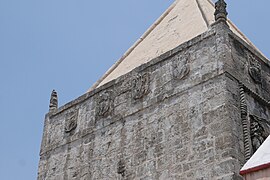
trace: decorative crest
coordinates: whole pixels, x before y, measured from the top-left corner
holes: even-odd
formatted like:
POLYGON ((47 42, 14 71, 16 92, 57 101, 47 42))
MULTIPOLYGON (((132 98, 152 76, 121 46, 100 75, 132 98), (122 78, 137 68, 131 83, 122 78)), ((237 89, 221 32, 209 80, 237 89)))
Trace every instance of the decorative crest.
POLYGON ((257 60, 256 59, 253 55, 248 55, 249 65, 249 74, 254 81, 255 83, 260 84, 262 81, 261 69, 261 65, 259 61, 257 60))
POLYGON ((180 80, 184 78, 188 75, 190 71, 189 58, 188 56, 177 56, 175 60, 173 62, 173 77, 176 79, 180 80))
POLYGON ((223 0, 218 0, 215 4, 215 11, 214 16, 215 14, 215 19, 216 21, 220 20, 224 20, 225 22, 227 19, 227 17, 228 13, 226 9, 227 5, 225 1, 223 0))
POLYGON ((149 93, 150 76, 149 73, 145 73, 143 74, 139 74, 134 77, 132 81, 132 96, 134 100, 135 98, 135 100, 143 98, 145 95, 149 93))
POLYGON ((78 117, 78 110, 75 110, 71 112, 66 115, 65 131, 67 133, 69 133, 76 129, 77 125, 78 117))
POLYGON ((98 116, 102 117, 106 117, 112 114, 113 110, 113 104, 114 100, 113 93, 112 91, 105 91, 101 93, 98 100, 97 113, 98 116))
POLYGON ((57 93, 54 89, 51 94, 50 103, 49 107, 49 111, 52 111, 57 109, 58 107, 58 100, 57 93))

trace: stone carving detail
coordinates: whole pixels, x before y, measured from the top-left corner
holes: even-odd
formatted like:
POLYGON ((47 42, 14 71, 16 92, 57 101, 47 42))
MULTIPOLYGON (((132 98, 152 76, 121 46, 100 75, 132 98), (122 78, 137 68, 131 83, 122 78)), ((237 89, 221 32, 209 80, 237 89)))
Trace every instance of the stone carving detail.
POLYGON ((262 144, 265 140, 270 134, 270 122, 262 118, 260 118, 254 115, 249 115, 250 121, 250 134, 252 146, 253 153, 257 152, 256 151, 262 144))
POLYGON ((126 78, 122 83, 117 93, 118 95, 122 94, 131 90, 132 84, 131 86, 132 82, 132 79, 130 78, 126 78))
POLYGON ((214 16, 215 14, 215 19, 216 21, 220 20, 224 20, 225 22, 227 19, 227 17, 228 13, 226 9, 227 5, 225 1, 223 0, 218 0, 215 4, 215 11, 214 16))
POLYGON ((246 98, 246 94, 250 95, 257 101, 262 105, 269 108, 270 107, 268 102, 260 96, 249 89, 243 84, 241 83, 239 84, 240 96, 240 103, 241 117, 243 130, 244 140, 244 149, 245 157, 246 161, 250 159, 252 155, 261 145, 264 141, 270 134, 270 121, 267 120, 251 114, 248 110, 247 102, 246 98))
POLYGON ((179 80, 184 78, 189 74, 190 70, 190 66, 188 62, 189 58, 187 57, 178 56, 176 60, 173 61, 173 76, 175 79, 179 79, 179 80))
POLYGON ((122 175, 123 178, 125 175, 126 168, 124 163, 123 160, 121 160, 118 162, 117 173, 122 175))
POLYGON ((57 109, 58 107, 58 98, 57 93, 54 89, 51 94, 50 103, 49 107, 49 111, 52 111, 57 109))
POLYGON ((101 117, 105 117, 109 115, 113 112, 113 101, 114 103, 113 95, 112 91, 105 91, 101 93, 97 102, 98 102, 97 113, 97 115, 101 117))
POLYGON ((254 81, 254 82, 259 84, 259 82, 260 84, 262 79, 261 74, 261 64, 257 61, 253 55, 248 55, 249 67, 248 72, 249 70, 249 74, 254 81))
POLYGON ((78 115, 78 110, 74 110, 76 111, 73 111, 67 114, 66 117, 65 128, 65 132, 68 133, 76 129, 77 125, 78 115))
POLYGON ((136 76, 132 81, 131 86, 132 96, 134 100, 143 98, 143 96, 149 93, 149 90, 150 78, 148 73, 143 73, 145 74, 140 75, 142 74, 136 76))
POLYGON ((250 140, 250 136, 249 132, 248 123, 247 113, 248 113, 246 101, 244 85, 242 84, 240 84, 240 103, 241 117, 243 130, 244 140, 244 152, 246 161, 250 159, 251 155, 250 140))

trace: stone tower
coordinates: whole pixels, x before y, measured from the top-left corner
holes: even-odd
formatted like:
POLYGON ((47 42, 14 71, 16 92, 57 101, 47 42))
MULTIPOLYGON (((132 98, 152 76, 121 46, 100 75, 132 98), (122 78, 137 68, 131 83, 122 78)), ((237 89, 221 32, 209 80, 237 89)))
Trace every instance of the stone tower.
POLYGON ((58 108, 56 92, 52 93, 50 111, 45 118, 44 133, 41 147, 38 180, 130 180, 134 179, 153 180, 239 180, 243 178, 238 174, 241 167, 252 155, 269 134, 270 106, 270 64, 268 59, 245 37, 227 17, 226 4, 223 0, 219 0, 215 5, 209 0, 177 0, 172 5, 100 80, 85 94, 64 106, 58 108))

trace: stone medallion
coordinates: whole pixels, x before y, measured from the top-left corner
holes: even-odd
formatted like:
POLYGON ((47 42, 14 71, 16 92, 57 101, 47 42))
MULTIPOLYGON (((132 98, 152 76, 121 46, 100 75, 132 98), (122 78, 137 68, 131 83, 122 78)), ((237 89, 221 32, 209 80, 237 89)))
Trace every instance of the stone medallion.
POLYGON ((98 99, 97 110, 97 115, 101 117, 105 117, 111 114, 112 114, 113 110, 113 104, 114 100, 112 91, 105 91, 101 93, 98 99))
POLYGON ((254 82, 258 84, 261 83, 262 79, 261 74, 261 65, 259 61, 255 59, 256 58, 252 55, 248 55, 249 67, 248 72, 249 70, 249 74, 254 81, 254 82))
POLYGON ((71 112, 66 115, 65 130, 66 133, 68 133, 76 129, 77 125, 78 115, 78 110, 75 110, 71 112))
POLYGON ((178 56, 173 62, 173 77, 176 79, 180 80, 184 78, 189 74, 190 70, 190 66, 188 62, 188 57, 184 56, 178 56))
POLYGON ((150 76, 149 73, 144 73, 142 74, 135 75, 137 76, 132 79, 131 87, 132 95, 133 99, 139 99, 144 98, 142 97, 149 93, 150 76))

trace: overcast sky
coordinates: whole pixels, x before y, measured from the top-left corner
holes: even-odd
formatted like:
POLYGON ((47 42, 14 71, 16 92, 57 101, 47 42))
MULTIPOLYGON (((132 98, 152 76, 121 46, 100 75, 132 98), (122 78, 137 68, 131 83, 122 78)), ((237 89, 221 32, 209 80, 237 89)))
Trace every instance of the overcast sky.
MULTIPOLYGON (((60 106, 85 93, 90 86, 120 57, 167 8, 174 0, 109 0, 105 1, 99 0, 95 1, 91 0, 0 0, 0 118, 1 122, 0 129, 0 180, 29 180, 36 179, 39 157, 39 152, 42 135, 44 116, 47 112, 51 90, 56 89, 59 95, 60 106)), ((269 45, 270 41, 269 29, 270 27, 269 14, 270 0, 264 0, 227 0, 228 5, 229 17, 266 56, 270 57, 269 45)))

